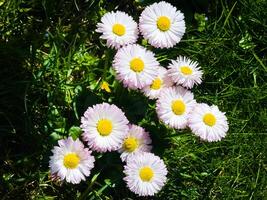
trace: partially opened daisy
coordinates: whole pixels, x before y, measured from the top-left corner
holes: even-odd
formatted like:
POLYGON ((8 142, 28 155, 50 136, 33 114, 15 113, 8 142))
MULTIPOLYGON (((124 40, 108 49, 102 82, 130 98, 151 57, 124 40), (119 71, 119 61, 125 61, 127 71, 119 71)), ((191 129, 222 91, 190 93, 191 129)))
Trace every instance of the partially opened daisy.
POLYGON ((101 22, 97 24, 97 28, 96 31, 102 33, 101 37, 100 38, 107 40, 107 45, 108 47, 112 47, 117 49, 127 44, 131 44, 135 43, 138 37, 138 29, 137 24, 133 19, 132 17, 125 13, 120 11, 116 11, 118 12, 109 12, 104 15, 101 19, 101 22))
POLYGON ((128 121, 121 109, 119 109, 116 105, 112 105, 105 103, 101 103, 103 104, 98 104, 88 108, 81 119, 81 127, 83 131, 83 139, 88 142, 88 146, 93 150, 99 152, 114 151, 119 149, 122 143, 125 136, 128 132, 128 121))
POLYGON ((149 86, 147 86, 142 90, 146 96, 150 98, 150 99, 154 99, 158 98, 159 95, 163 88, 171 87, 173 84, 172 80, 168 76, 167 70, 166 69, 162 67, 158 67, 157 72, 158 70, 158 75, 149 86))
POLYGON ((113 66, 116 72, 116 78, 123 82, 124 86, 133 89, 141 89, 151 84, 157 75, 157 68, 159 64, 152 52, 139 45, 136 44, 132 45, 128 45, 120 48, 116 54, 113 62, 113 66))
POLYGON ((200 84, 202 81, 202 77, 203 73, 198 65, 198 63, 187 58, 182 56, 180 56, 176 59, 178 60, 172 60, 172 62, 169 66, 168 68, 169 68, 168 72, 173 81, 178 84, 190 89, 191 88, 195 85, 193 84, 200 84))
POLYGON ((184 15, 178 10, 169 3, 164 1, 158 2, 160 3, 155 3, 145 8, 140 17, 139 23, 139 27, 140 31, 145 39, 147 39, 150 44, 155 47, 160 48, 168 48, 172 47, 178 43, 179 43, 181 39, 185 32, 185 26, 184 15))
POLYGON ((226 132, 228 131, 228 124, 227 119, 224 113, 219 110, 217 106, 214 105, 210 106, 204 103, 199 103, 201 104, 197 104, 191 113, 189 119, 189 126, 193 133, 198 136, 202 139, 211 142, 215 141, 219 141, 226 136, 226 132))
POLYGON ((50 158, 49 164, 52 176, 53 178, 58 178, 62 181, 65 180, 70 183, 77 184, 81 182, 81 180, 85 180, 85 177, 89 176, 91 170, 94 166, 95 160, 88 148, 84 148, 83 143, 78 139, 74 141, 71 137, 57 141, 59 146, 55 146, 52 150, 53 154, 50 158))
POLYGON ((186 127, 188 122, 188 115, 192 110, 197 102, 194 99, 193 93, 179 86, 177 87, 172 87, 163 89, 157 101, 156 107, 156 111, 159 118, 162 121, 166 124, 173 128, 180 129, 182 129, 186 127))
POLYGON ((140 196, 152 196, 161 190, 161 189, 164 185, 167 179, 166 177, 167 173, 167 170, 165 165, 163 161, 157 156, 151 153, 145 153, 139 154, 127 160, 127 162, 124 168, 125 177, 124 179, 126 182, 127 186, 131 191, 140 196))
POLYGON ((121 154, 120 158, 121 156, 122 161, 125 161, 139 153, 145 152, 149 152, 151 149, 152 148, 150 144, 151 144, 151 140, 148 132, 145 131, 144 128, 141 127, 136 125, 129 125, 129 130, 126 136, 123 141, 122 147, 118 150, 121 154))

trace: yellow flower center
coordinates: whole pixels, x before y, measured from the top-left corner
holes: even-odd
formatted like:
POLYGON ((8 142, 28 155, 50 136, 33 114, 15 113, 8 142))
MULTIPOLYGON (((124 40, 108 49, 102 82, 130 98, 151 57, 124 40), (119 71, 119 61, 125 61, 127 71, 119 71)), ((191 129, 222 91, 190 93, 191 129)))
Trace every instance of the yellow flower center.
POLYGON ((170 27, 171 23, 170 19, 169 18, 165 16, 162 16, 158 18, 157 21, 157 25, 158 29, 160 29, 162 31, 168 31, 170 27))
POLYGON ((157 90, 161 88, 162 80, 160 78, 156 78, 151 85, 150 88, 154 90, 157 90))
POLYGON ((112 28, 113 33, 119 36, 123 36, 125 34, 126 30, 124 25, 120 24, 114 24, 112 28))
POLYGON ((124 140, 123 146, 125 150, 129 152, 133 152, 138 146, 138 140, 137 142, 136 138, 132 137, 128 137, 128 138, 124 140))
POLYGON ((144 62, 139 58, 135 58, 130 61, 130 66, 131 70, 133 70, 135 72, 139 72, 143 71, 144 67, 144 62))
POLYGON ((151 180, 154 175, 154 174, 153 170, 149 167, 142 167, 139 171, 139 175, 142 181, 143 181, 147 182, 151 180))
POLYGON ((178 99, 179 100, 176 100, 172 101, 172 106, 171 106, 173 113, 177 115, 181 115, 185 112, 186 106, 183 101, 178 99))
POLYGON ((191 75, 193 72, 191 68, 187 66, 182 66, 180 69, 183 74, 186 75, 191 75))
POLYGON ((75 153, 69 153, 65 155, 63 161, 64 166, 69 169, 73 169, 77 167, 80 161, 80 160, 79 156, 75 153))
POLYGON ((112 129, 112 122, 110 120, 106 119, 102 119, 98 121, 97 126, 97 130, 101 136, 107 136, 111 133, 112 129))
POLYGON ((216 118, 212 113, 208 113, 204 115, 203 120, 204 123, 209 126, 214 126, 216 122, 216 118))

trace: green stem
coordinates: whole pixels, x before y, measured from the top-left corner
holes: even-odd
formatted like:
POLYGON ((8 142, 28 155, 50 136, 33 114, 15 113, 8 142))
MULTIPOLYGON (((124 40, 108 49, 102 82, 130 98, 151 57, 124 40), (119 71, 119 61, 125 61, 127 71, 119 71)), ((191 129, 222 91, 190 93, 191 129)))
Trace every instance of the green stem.
POLYGON ((99 86, 103 79, 104 80, 105 80, 107 73, 107 72, 109 68, 109 65, 110 61, 109 63, 111 52, 111 50, 110 49, 106 49, 104 53, 105 57, 105 61, 104 66, 103 74, 101 78, 102 80, 98 82, 95 88, 94 89, 94 90, 98 88, 99 88, 99 86))
POLYGON ((105 57, 104 71, 102 78, 103 79, 105 79, 107 74, 107 70, 109 69, 109 63, 111 62, 109 62, 111 54, 111 53, 110 49, 106 49, 108 50, 105 50, 105 54, 106 58, 105 57))
POLYGON ((91 180, 91 182, 89 183, 87 188, 86 189, 81 195, 78 199, 78 200, 82 200, 86 199, 86 198, 92 187, 96 181, 98 176, 99 176, 100 172, 96 174, 95 174, 91 180))

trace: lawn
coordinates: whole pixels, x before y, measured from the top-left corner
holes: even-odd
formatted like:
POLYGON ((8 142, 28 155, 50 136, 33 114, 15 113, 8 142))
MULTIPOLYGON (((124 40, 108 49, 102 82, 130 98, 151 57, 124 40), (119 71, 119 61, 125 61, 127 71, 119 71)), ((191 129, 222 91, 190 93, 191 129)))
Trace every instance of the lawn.
POLYGON ((204 73, 202 84, 192 88, 196 101, 217 105, 221 111, 225 112, 229 125, 227 136, 219 142, 206 142, 193 135, 189 129, 178 130, 170 128, 159 120, 155 111, 156 104, 138 91, 125 88, 115 77, 115 73, 112 67, 112 61, 116 51, 107 47, 105 42, 95 30, 97 24, 105 13, 116 10, 127 12, 137 22, 144 7, 155 2, 151 0, 120 1, 68 0, 0 0, 0 167, 0 193, 2 199, 171 199, 253 199, 258 200, 267 198, 267 67, 266 63, 267 41, 267 0, 241 0, 237 1, 217 0, 193 0, 167 1, 185 14, 186 31, 180 43, 169 49, 157 49, 148 44, 146 40, 139 39, 138 43, 153 51, 161 65, 165 67, 180 54, 198 61, 204 73), (52 154, 51 150, 60 139, 70 136, 81 139, 81 117, 88 107, 103 102, 114 104, 121 108, 130 122, 142 126, 151 134, 153 149, 151 151, 163 159, 168 169, 167 182, 163 189, 153 197, 138 197, 127 188, 123 178, 123 165, 118 152, 104 153, 92 152, 96 160, 94 169, 86 180, 77 185, 52 180, 49 168, 49 158, 52 154), (109 84, 110 93, 100 87, 103 80, 109 84))

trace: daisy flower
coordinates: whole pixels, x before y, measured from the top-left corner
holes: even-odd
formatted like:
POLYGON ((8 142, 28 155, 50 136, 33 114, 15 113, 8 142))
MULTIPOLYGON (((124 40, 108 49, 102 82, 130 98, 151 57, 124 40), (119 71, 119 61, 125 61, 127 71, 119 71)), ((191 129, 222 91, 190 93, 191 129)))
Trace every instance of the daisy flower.
POLYGON ((124 139, 122 146, 119 150, 118 150, 120 154, 121 152, 121 156, 120 156, 123 162, 136 155, 141 152, 148 152, 153 148, 149 145, 151 144, 151 140, 148 132, 145 131, 142 127, 135 125, 129 125, 129 130, 125 138, 124 139))
POLYGON ((164 89, 162 91, 159 98, 158 98, 156 106, 156 111, 159 118, 161 120, 166 124, 173 128, 180 129, 184 129, 187 125, 188 119, 188 115, 192 110, 197 102, 194 99, 193 93, 179 86, 177 87, 172 87, 164 89))
POLYGON ((135 156, 130 159, 128 159, 126 164, 124 167, 124 172, 127 176, 123 179, 126 181, 127 186, 131 191, 140 196, 152 196, 156 193, 161 190, 161 189, 164 185, 167 179, 166 177, 167 173, 167 170, 165 165, 163 161, 157 156, 151 153, 144 152, 135 156))
POLYGON ((227 119, 224 113, 219 110, 217 106, 214 105, 210 106, 204 103, 200 103, 202 104, 197 104, 191 113, 189 119, 189 126, 193 133, 198 136, 202 139, 211 142, 215 141, 219 141, 226 136, 226 132, 228 131, 228 124, 227 119))
POLYGON ((103 34, 99 37, 106 40, 107 40, 107 46, 110 47, 118 49, 122 46, 135 43, 138 37, 138 29, 137 24, 133 19, 132 17, 125 13, 120 11, 116 11, 118 12, 109 12, 104 15, 101 19, 101 22, 97 24, 97 27, 96 32, 102 33, 103 34))
POLYGON ((83 139, 88 142, 88 146, 93 150, 99 152, 114 151, 119 149, 128 131, 128 121, 121 109, 119 109, 116 105, 112 105, 105 103, 101 103, 103 104, 98 104, 88 108, 81 119, 81 127, 83 131, 83 139))
POLYGON ((113 62, 113 66, 116 72, 116 78, 123 82, 124 86, 133 89, 141 89, 148 85, 150 85, 157 75, 157 71, 156 69, 159 65, 158 61, 157 61, 152 52, 139 45, 135 44, 133 45, 129 45, 125 46, 118 50, 116 54, 113 62))
POLYGON ((78 139, 74 141, 71 137, 57 141, 59 146, 55 146, 52 150, 53 154, 50 158, 49 164, 52 176, 58 178, 62 181, 65 179, 67 183, 68 182, 73 184, 77 184, 81 182, 81 180, 85 180, 85 177, 88 177, 92 168, 94 167, 95 158, 91 154, 88 148, 84 148, 83 143, 78 139))
POLYGON ((144 92, 145 96, 149 97, 151 99, 155 99, 159 96, 162 89, 164 88, 171 87, 173 84, 172 80, 168 77, 168 74, 166 69, 162 67, 158 67, 158 75, 149 86, 146 86, 142 91, 144 92))
POLYGON ((147 39, 150 44, 155 47, 160 48, 168 48, 172 47, 178 43, 181 39, 185 32, 185 26, 184 15, 178 10, 170 4, 166 2, 162 1, 158 3, 155 3, 145 8, 140 17, 139 24, 139 29, 145 39, 147 39))
POLYGON ((169 68, 168 72, 173 81, 178 84, 190 89, 191 88, 195 85, 193 84, 200 84, 202 81, 202 77, 203 73, 198 65, 198 63, 187 58, 182 56, 180 56, 176 59, 178 60, 172 60, 172 62, 169 66, 168 68, 169 68))

